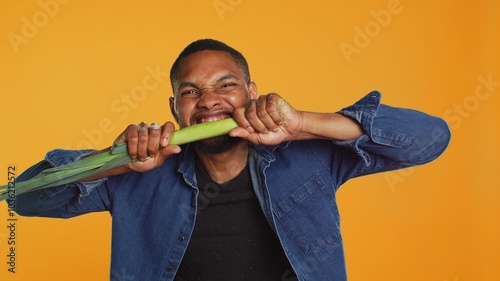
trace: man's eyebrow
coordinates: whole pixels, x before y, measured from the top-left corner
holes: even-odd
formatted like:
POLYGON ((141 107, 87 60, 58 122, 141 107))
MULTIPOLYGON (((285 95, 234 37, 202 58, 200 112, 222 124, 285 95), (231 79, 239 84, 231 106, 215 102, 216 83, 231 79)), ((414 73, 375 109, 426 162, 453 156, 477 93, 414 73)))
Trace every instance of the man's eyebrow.
POLYGON ((228 74, 224 75, 217 79, 217 83, 218 83, 225 80, 231 79, 235 79, 239 80, 240 79, 236 76, 231 74, 228 74))
POLYGON ((199 87, 194 83, 192 82, 183 82, 179 84, 178 88, 190 87, 197 88, 199 87))
MULTIPOLYGON (((219 83, 225 80, 234 79, 240 80, 239 79, 236 75, 231 74, 227 74, 220 77, 216 80, 216 83, 219 83)), ((180 89, 181 88, 188 87, 199 88, 197 84, 195 83, 186 81, 179 84, 178 88, 180 89)))

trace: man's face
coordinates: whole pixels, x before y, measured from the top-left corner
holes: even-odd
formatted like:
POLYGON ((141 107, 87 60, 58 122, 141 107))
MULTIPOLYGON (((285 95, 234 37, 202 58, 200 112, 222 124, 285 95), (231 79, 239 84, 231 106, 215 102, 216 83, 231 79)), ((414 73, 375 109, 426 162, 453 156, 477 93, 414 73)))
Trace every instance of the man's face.
POLYGON ((256 88, 254 83, 247 84, 242 70, 230 55, 221 51, 207 51, 209 50, 195 53, 181 60, 177 75, 177 81, 174 86, 174 99, 171 103, 171 109, 181 128, 199 123, 224 119, 232 116, 232 113, 235 108, 245 106, 251 98, 256 98, 256 88))
MULTIPOLYGON (((253 82, 247 83, 243 72, 233 58, 227 53, 220 51, 200 51, 189 56, 181 60, 179 66, 177 76, 177 80, 174 84, 174 98, 170 100, 170 104, 172 113, 176 118, 181 128, 200 123, 214 121, 232 117, 235 108, 244 107, 250 99, 257 97, 257 91, 256 86, 253 82)), ((207 150, 213 153, 221 152, 228 148, 235 140, 230 139, 227 135, 223 137, 216 138, 202 142, 206 145, 213 145, 213 149, 207 150), (222 143, 223 147, 214 145, 222 143)))

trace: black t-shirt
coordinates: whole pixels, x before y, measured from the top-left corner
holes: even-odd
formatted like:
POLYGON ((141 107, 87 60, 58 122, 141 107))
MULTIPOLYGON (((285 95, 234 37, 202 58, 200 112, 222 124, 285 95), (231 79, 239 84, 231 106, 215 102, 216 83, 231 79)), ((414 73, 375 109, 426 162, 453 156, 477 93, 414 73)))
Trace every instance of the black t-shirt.
POLYGON ((176 280, 189 281, 201 280, 206 281, 215 281, 234 280, 243 281, 248 280, 257 281, 297 280, 276 235, 272 230, 262 211, 252 186, 248 165, 237 177, 223 184, 214 183, 202 168, 197 167, 197 178, 200 191, 198 199, 199 212, 196 219, 195 228, 184 257, 177 274, 176 280))

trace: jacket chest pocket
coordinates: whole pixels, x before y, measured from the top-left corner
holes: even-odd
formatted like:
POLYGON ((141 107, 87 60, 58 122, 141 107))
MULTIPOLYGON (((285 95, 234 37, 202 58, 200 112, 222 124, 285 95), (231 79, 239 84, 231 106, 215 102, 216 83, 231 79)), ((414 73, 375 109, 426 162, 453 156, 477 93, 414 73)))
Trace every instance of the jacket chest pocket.
POLYGON ((340 220, 334 195, 328 189, 326 185, 319 175, 315 175, 291 194, 285 199, 277 204, 273 211, 279 221, 298 245, 306 252, 314 251, 318 250, 341 243, 340 228, 340 220))

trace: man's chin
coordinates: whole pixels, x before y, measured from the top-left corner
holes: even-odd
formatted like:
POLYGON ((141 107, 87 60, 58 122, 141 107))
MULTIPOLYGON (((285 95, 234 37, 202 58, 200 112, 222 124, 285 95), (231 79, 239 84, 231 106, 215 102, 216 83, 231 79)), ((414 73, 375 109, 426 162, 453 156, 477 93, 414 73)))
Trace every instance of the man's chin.
POLYGON ((230 137, 229 135, 221 136, 203 140, 198 141, 193 143, 195 149, 201 152, 208 154, 219 154, 227 151, 236 146, 243 139, 239 138, 230 137))

